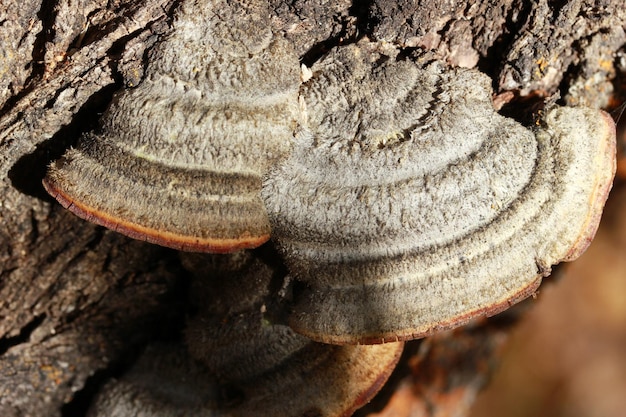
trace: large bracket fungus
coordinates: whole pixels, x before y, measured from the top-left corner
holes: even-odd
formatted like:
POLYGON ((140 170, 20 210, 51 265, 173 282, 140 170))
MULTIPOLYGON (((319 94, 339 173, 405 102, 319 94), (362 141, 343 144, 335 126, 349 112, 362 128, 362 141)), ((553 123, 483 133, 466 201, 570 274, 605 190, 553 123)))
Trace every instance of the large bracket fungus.
POLYGON ((416 338, 464 323, 475 316, 494 314, 533 293, 553 264, 578 257, 593 236, 615 172, 615 127, 608 114, 593 109, 548 107, 536 127, 527 128, 493 110, 489 78, 475 70, 452 69, 400 53, 394 45, 362 39, 359 43, 334 47, 301 76, 297 58, 281 34, 273 33, 267 20, 267 4, 260 0, 248 2, 183 2, 170 34, 153 50, 144 81, 137 88, 121 92, 103 119, 103 133, 86 135, 78 147, 52 166, 45 182, 48 190, 64 205, 80 215, 133 236, 184 250, 222 252, 261 245, 271 233, 297 286, 289 324, 296 331, 315 340, 334 344, 375 343, 416 338))
POLYGON ((464 323, 476 315, 494 314, 533 293, 554 263, 575 258, 586 248, 594 234, 615 172, 615 131, 612 119, 605 113, 589 109, 555 108, 547 111, 539 126, 531 130, 494 112, 488 78, 474 70, 445 70, 439 64, 421 65, 397 57, 394 50, 381 44, 362 43, 334 49, 312 68, 312 78, 302 86, 300 98, 304 115, 290 156, 271 171, 262 189, 275 239, 293 276, 307 284, 297 300, 289 323, 297 331, 316 340, 332 343, 372 343, 416 338, 464 323))
POLYGON ((189 321, 186 336, 188 350, 181 344, 154 344, 147 349, 131 371, 118 381, 111 381, 100 394, 89 415, 93 417, 160 416, 227 416, 232 417, 257 415, 280 416, 349 416, 359 407, 369 401, 385 382, 399 359, 404 344, 400 343, 371 346, 335 346, 317 343, 295 333, 285 325, 272 323, 271 314, 280 302, 279 290, 273 283, 280 275, 248 251, 218 259, 207 257, 185 257, 186 268, 193 272, 192 297, 198 307, 198 313, 189 321))

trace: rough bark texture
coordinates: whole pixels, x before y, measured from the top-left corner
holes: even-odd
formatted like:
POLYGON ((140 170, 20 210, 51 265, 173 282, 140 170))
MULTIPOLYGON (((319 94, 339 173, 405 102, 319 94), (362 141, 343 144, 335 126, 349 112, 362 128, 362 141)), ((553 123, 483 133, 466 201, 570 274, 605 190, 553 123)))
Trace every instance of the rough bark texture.
MULTIPOLYGON (((167 27, 177 0, 64 1, 5 0, 0 5, 0 268, 0 414, 4 416, 39 416, 80 415, 105 377, 124 369, 146 342, 162 334, 164 329, 176 333, 185 311, 185 274, 175 252, 129 239, 77 219, 46 196, 40 183, 47 165, 75 141, 80 132, 91 129, 116 89, 137 84, 143 75, 144 53, 167 27)), ((510 113, 521 96, 547 97, 559 92, 567 103, 603 107, 615 105, 624 58, 626 10, 622 0, 523 1, 503 0, 452 2, 436 0, 306 1, 272 0, 274 30, 284 31, 305 64, 311 65, 333 45, 351 43, 363 36, 392 42, 455 66, 478 67, 492 77, 501 104, 508 104, 510 113)), ((436 362, 450 377, 467 372, 453 362, 436 362)))

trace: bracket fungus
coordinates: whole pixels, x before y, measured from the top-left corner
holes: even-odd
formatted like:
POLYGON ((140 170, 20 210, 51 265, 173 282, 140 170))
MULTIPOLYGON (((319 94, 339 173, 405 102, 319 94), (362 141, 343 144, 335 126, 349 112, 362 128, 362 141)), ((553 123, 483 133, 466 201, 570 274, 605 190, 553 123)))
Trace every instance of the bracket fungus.
POLYGON ((192 296, 198 303, 198 313, 189 321, 186 338, 189 349, 173 344, 155 344, 148 348, 131 371, 120 380, 110 382, 99 395, 89 415, 93 417, 136 416, 246 416, 257 415, 294 416, 348 416, 372 398, 387 379, 399 359, 403 347, 402 343, 368 346, 336 346, 317 343, 296 334, 285 325, 275 324, 268 317, 280 301, 273 284, 280 275, 248 251, 232 255, 225 255, 219 260, 205 257, 184 257, 184 263, 193 273, 192 296))
POLYGON ((547 111, 540 125, 532 130, 496 113, 491 102, 490 79, 473 70, 446 70, 437 64, 421 65, 398 57, 384 45, 366 42, 336 48, 313 66, 311 78, 301 88, 302 119, 291 154, 269 172, 262 191, 270 218, 273 236, 294 278, 307 284, 296 298, 290 324, 295 330, 315 340, 331 343, 375 343, 416 338, 464 323, 474 316, 495 314, 534 292, 553 264, 577 257, 588 245, 595 232, 615 172, 615 128, 609 115, 592 109, 556 108, 547 111))
POLYGON ((599 110, 555 107, 546 110, 537 126, 530 129, 494 111, 489 78, 475 70, 454 69, 401 54, 392 44, 361 39, 358 43, 334 47, 301 78, 298 58, 285 39, 271 30, 267 4, 261 0, 242 2, 189 0, 180 5, 171 33, 151 51, 145 78, 137 88, 121 92, 103 118, 102 133, 85 135, 78 146, 51 166, 44 186, 65 206, 81 216, 134 237, 188 251, 226 252, 261 245, 271 235, 297 285, 288 322, 295 331, 316 341, 338 344, 375 343, 416 338, 461 324, 478 315, 492 315, 533 293, 554 264, 578 257, 593 236, 615 172, 615 127, 609 116, 599 110))
POLYGON ((264 207, 259 195, 262 176, 273 161, 287 152, 291 142, 300 76, 298 59, 283 38, 274 36, 270 29, 267 5, 260 1, 233 4, 225 1, 205 2, 199 0, 184 2, 177 11, 172 30, 152 51, 144 79, 137 88, 125 90, 117 96, 103 117, 101 133, 84 135, 77 149, 72 149, 51 166, 44 182, 46 189, 64 206, 79 216, 132 237, 182 250, 222 252, 257 246, 269 239, 270 230, 264 207))

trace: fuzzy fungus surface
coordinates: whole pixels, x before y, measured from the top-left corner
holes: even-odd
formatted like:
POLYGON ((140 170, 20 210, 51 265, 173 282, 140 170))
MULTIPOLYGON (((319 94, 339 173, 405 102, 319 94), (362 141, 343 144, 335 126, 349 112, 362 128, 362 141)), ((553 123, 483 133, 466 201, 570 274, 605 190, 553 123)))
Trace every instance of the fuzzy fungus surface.
POLYGON ((100 393, 89 413, 89 417, 161 416, 214 416, 243 417, 257 415, 296 417, 303 416, 335 417, 348 416, 371 399, 385 383, 399 359, 404 343, 369 346, 336 346, 318 343, 297 334, 286 325, 274 322, 272 316, 280 302, 275 283, 282 276, 249 250, 218 258, 190 253, 183 257, 183 263, 193 275, 192 302, 198 306, 198 312, 188 320, 184 343, 155 343, 148 348, 134 366, 121 380, 109 382, 100 393))
POLYGON ((145 77, 137 88, 122 90, 102 118, 100 132, 85 134, 76 149, 71 149, 51 167, 44 183, 48 191, 65 206, 80 216, 133 237, 183 250, 221 252, 258 246, 269 238, 270 230, 264 207, 259 195, 262 176, 275 159, 287 153, 290 147, 300 78, 298 59, 285 40, 271 32, 266 4, 258 0, 234 5, 225 1, 190 1, 182 4, 177 13, 170 33, 151 51, 145 77))
POLYGON ((303 114, 290 156, 272 169, 262 189, 276 242, 294 278, 306 284, 296 299, 290 323, 293 328, 313 339, 330 343, 373 343, 416 338, 464 323, 475 316, 495 314, 533 293, 553 264, 573 259, 586 248, 595 232, 615 171, 615 129, 612 119, 601 111, 579 108, 551 108, 538 126, 530 130, 493 109, 489 78, 474 70, 449 70, 435 63, 426 65, 398 58, 396 50, 383 44, 364 42, 336 48, 312 67, 312 76, 303 86, 300 97, 303 114))
POLYGON ((400 51, 394 44, 363 39, 355 43, 332 47, 309 68, 300 68, 298 57, 280 31, 272 31, 266 1, 239 1, 181 2, 170 33, 151 50, 145 78, 137 88, 121 91, 103 118, 101 131, 84 135, 79 145, 51 166, 44 183, 49 192, 78 215, 136 238, 188 251, 227 252, 262 245, 271 235, 296 285, 288 322, 293 330, 314 340, 334 344, 376 343, 417 338, 463 324, 475 316, 495 314, 533 293, 554 264, 576 258, 592 240, 615 172, 615 127, 610 117, 601 111, 584 108, 547 108, 536 126, 529 128, 494 111, 490 78, 476 70, 456 69, 400 51))

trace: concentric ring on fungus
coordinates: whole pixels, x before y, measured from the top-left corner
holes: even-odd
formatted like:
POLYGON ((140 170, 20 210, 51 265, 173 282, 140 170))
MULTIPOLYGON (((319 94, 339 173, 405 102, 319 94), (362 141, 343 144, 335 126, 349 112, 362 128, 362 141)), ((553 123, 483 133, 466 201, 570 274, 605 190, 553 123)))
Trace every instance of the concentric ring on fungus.
POLYGON ((198 308, 197 314, 189 320, 185 336, 188 349, 182 344, 154 344, 149 347, 130 371, 120 379, 109 382, 99 394, 89 413, 89 417, 125 417, 130 416, 177 417, 187 416, 244 417, 259 415, 289 417, 309 416, 332 417, 348 416, 371 399, 385 383, 398 361, 403 348, 403 343, 369 346, 336 346, 317 343, 295 333, 287 325, 274 323, 271 313, 281 301, 271 282, 281 276, 247 250, 242 252, 221 257, 193 254, 183 255, 183 263, 193 276, 191 300, 198 308))
POLYGON ((301 88, 300 98, 303 115, 292 153, 268 173, 262 191, 272 226, 273 237, 293 277, 305 284, 295 303, 289 323, 299 333, 326 343, 375 343, 416 338, 459 325, 478 315, 493 315, 533 293, 554 264, 576 258, 588 245, 594 234, 615 172, 615 128, 612 119, 602 111, 578 108, 554 108, 547 110, 540 125, 531 130, 495 112, 491 102, 490 79, 475 70, 448 70, 437 64, 421 65, 398 57, 392 46, 363 42, 335 48, 312 67, 312 76, 301 88))
POLYGON ((137 88, 124 90, 116 98, 102 119, 102 132, 86 134, 75 149, 70 150, 51 166, 44 182, 46 189, 64 206, 79 216, 132 237, 182 250, 205 252, 226 252, 260 245, 269 239, 270 230, 264 206, 260 196, 261 178, 272 162, 288 153, 295 121, 300 73, 298 58, 284 39, 271 33, 266 3, 258 1, 232 5, 222 1, 204 2, 188 1, 178 9, 171 33, 151 51, 145 77, 137 88))
POLYGON ((400 55, 392 44, 367 41, 336 47, 315 63, 303 82, 297 57, 281 34, 272 32, 268 4, 260 0, 241 2, 188 0, 178 6, 171 32, 151 50, 145 76, 137 88, 121 92, 103 117, 101 132, 84 135, 78 146, 52 165, 43 184, 59 202, 80 216, 137 238, 187 251, 227 252, 260 245, 272 235, 297 286, 289 323, 294 330, 317 341, 340 344, 373 343, 416 338, 465 323, 474 316, 494 314, 533 293, 553 264, 575 258, 586 248, 594 234, 615 172, 615 127, 610 117, 600 110, 554 107, 545 111, 541 124, 529 129, 493 110, 489 78, 475 70, 448 69, 438 62, 424 64, 400 55))

